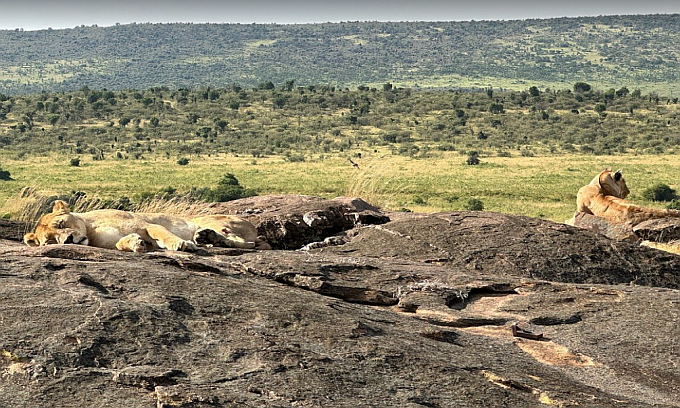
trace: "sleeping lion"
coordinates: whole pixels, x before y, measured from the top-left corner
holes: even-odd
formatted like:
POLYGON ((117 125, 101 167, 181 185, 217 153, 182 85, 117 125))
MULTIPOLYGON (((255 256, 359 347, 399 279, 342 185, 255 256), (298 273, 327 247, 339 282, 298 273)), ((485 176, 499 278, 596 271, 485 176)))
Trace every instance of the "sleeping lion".
POLYGON ((30 246, 42 246, 52 244, 77 244, 133 252, 144 252, 155 249, 163 249, 192 252, 197 250, 199 246, 209 245, 226 247, 270 249, 269 244, 258 238, 256 228, 249 222, 236 216, 226 215, 209 215, 186 220, 180 216, 152 213, 134 213, 110 209, 97 210, 83 213, 71 213, 64 201, 55 201, 52 213, 41 216, 34 233, 29 233, 24 236, 24 242, 30 246))
POLYGON ((610 169, 605 169, 587 185, 579 189, 577 196, 577 212, 595 215, 613 223, 628 223, 635 225, 646 220, 671 217, 680 217, 680 211, 676 210, 648 208, 637 205, 625 200, 630 192, 623 177, 621 169, 614 172, 610 169))

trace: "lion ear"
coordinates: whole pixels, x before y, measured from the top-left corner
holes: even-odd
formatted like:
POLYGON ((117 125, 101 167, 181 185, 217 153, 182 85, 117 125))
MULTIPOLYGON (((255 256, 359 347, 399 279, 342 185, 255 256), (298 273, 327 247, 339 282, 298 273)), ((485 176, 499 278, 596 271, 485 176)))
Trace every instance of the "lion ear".
POLYGON ((40 246, 39 240, 38 239, 35 233, 28 233, 24 235, 24 242, 29 246, 40 246))
POLYGON ((614 179, 617 183, 622 177, 622 170, 620 169, 616 171, 614 175, 614 179))
POLYGON ((61 200, 57 200, 54 204, 52 212, 59 215, 68 214, 69 212, 67 206, 65 202, 61 200))
POLYGON ((602 190, 603 186, 603 176, 608 175, 608 173, 612 171, 610 169, 606 169, 602 171, 589 183, 595 185, 602 190))

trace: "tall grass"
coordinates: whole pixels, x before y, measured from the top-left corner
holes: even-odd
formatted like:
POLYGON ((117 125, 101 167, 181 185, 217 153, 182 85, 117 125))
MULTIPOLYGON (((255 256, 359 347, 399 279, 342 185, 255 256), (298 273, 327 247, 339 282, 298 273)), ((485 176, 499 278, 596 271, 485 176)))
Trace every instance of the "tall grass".
MULTIPOLYGON (((27 187, 15 196, 8 199, 0 209, 1 213, 7 218, 26 222, 30 224, 36 223, 41 216, 51 211, 55 201, 60 200, 67 202, 70 212, 79 213, 114 207, 111 200, 83 195, 65 195, 59 196, 27 187)), ((179 215, 187 217, 209 212, 210 203, 198 201, 187 194, 173 197, 156 196, 138 203, 131 203, 124 210, 143 213, 161 213, 179 215)))
POLYGON ((189 214, 206 210, 209 205, 181 195, 193 189, 214 188, 226 172, 233 173, 242 185, 260 195, 275 194, 304 194, 330 198, 342 195, 360 197, 372 204, 392 211, 405 207, 417 212, 430 212, 463 210, 470 199, 480 199, 485 210, 539 217, 561 222, 570 217, 575 209, 576 192, 605 167, 622 168, 631 192, 630 201, 657 208, 664 205, 645 200, 641 192, 656 183, 664 183, 677 190, 680 171, 680 157, 672 155, 620 155, 616 156, 558 155, 539 157, 481 157, 482 161, 478 166, 465 165, 465 155, 448 152, 438 153, 427 159, 417 159, 381 152, 365 152, 361 159, 355 159, 358 169, 348 163, 346 156, 334 156, 297 163, 286 162, 279 157, 252 158, 223 155, 194 159, 188 166, 178 166, 174 161, 161 158, 144 161, 90 161, 86 157, 80 167, 64 168, 65 157, 56 156, 32 160, 2 159, 3 167, 11 171, 13 181, 0 181, 0 205, 7 200, 0 210, 0 216, 32 220, 52 207, 38 195, 54 198, 72 190, 87 192, 87 198, 71 203, 77 212, 109 206, 124 197, 133 198, 172 187, 181 196, 168 201, 160 198, 130 209, 138 211, 189 214), (24 186, 33 186, 33 190, 23 190, 24 186))
POLYGON ((373 158, 363 163, 356 170, 349 180, 345 191, 345 195, 351 197, 360 197, 365 201, 377 207, 388 209, 394 209, 399 200, 399 197, 403 195, 408 191, 414 188, 413 183, 404 180, 397 177, 398 171, 393 161, 388 157, 383 156, 373 158))

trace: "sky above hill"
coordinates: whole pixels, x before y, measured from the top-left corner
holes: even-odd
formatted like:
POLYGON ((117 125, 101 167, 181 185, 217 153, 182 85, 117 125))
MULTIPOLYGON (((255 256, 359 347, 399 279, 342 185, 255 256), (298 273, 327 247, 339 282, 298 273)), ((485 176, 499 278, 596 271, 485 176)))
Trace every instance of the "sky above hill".
POLYGON ((11 29, 22 28, 26 30, 71 28, 82 25, 108 26, 118 24, 154 22, 277 23, 282 24, 351 21, 443 21, 498 20, 631 14, 665 14, 680 13, 680 1, 670 0, 492 0, 263 0, 0 0, 0 29, 11 29))

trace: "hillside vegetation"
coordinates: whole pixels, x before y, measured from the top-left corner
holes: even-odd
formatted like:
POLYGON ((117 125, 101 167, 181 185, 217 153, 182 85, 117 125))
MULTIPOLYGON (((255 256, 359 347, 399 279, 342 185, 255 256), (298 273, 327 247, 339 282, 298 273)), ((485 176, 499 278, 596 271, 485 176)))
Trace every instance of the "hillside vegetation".
POLYGON ((55 152, 96 159, 140 159, 160 154, 167 158, 221 153, 244 154, 255 158, 272 155, 283 155, 290 161, 301 161, 333 153, 355 156, 374 150, 386 150, 395 154, 426 159, 438 151, 455 151, 466 154, 510 156, 577 152, 589 154, 648 153, 674 152, 680 142, 679 98, 670 98, 621 87, 603 91, 591 89, 590 84, 578 83, 571 89, 555 90, 495 91, 489 88, 484 92, 428 91, 397 88, 388 83, 378 88, 340 89, 332 87, 297 87, 292 80, 278 86, 268 81, 251 90, 238 87, 171 90, 162 86, 142 91, 108 91, 84 89, 67 93, 44 93, 32 96, 0 95, 0 146, 5 155, 12 153, 18 158, 33 155, 45 155, 55 152))
POLYGON ((137 24, 108 27, 79 27, 63 30, 24 31, 20 29, 0 32, 0 92, 16 94, 58 90, 76 90, 82 87, 116 90, 168 86, 172 88, 210 86, 224 87, 234 83, 249 87, 270 80, 278 84, 294 78, 301 85, 322 84, 344 87, 365 84, 373 86, 388 82, 402 86, 525 89, 531 86, 563 88, 577 81, 586 81, 602 88, 627 84, 645 92, 656 91, 666 94, 680 91, 679 59, 680 28, 677 15, 646 15, 506 21, 439 22, 354 22, 300 25, 224 24, 137 24))

